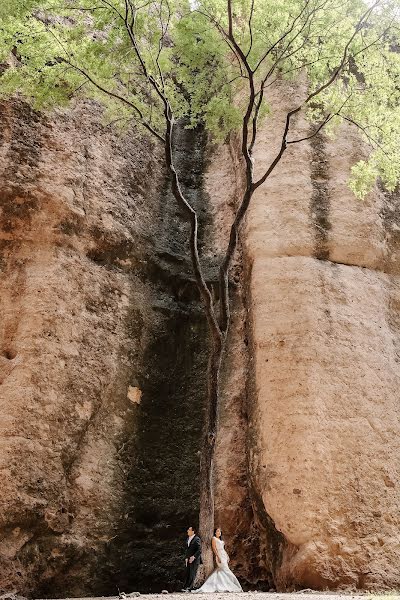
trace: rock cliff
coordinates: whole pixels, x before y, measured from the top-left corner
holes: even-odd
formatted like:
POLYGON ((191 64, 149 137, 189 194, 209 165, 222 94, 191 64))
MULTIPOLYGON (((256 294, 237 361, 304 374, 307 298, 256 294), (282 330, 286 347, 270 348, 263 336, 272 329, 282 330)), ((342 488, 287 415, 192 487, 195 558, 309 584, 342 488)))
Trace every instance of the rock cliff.
MULTIPOLYGON (((0 590, 14 589, 29 596, 55 597, 114 594, 116 589, 150 591, 180 586, 181 545, 186 526, 197 517, 198 454, 205 386, 207 331, 187 258, 186 227, 169 193, 160 150, 134 128, 122 136, 101 122, 101 111, 91 102, 45 117, 21 102, 1 105, 0 142, 0 302, 2 319, 0 333, 0 463, 3 477, 0 493, 0 590)), ((350 166, 364 151, 356 132, 345 126, 335 141, 321 135, 290 149, 251 205, 232 275, 233 321, 223 375, 221 419, 216 462, 216 519, 224 531, 233 567, 245 586, 262 589, 337 588, 379 589, 399 587, 399 390, 400 376, 399 199, 377 190, 360 203, 346 187, 350 166)), ((242 184, 236 139, 221 147, 206 147, 203 133, 180 130, 176 139, 185 188, 200 211, 203 231, 202 252, 210 282, 215 276, 214 259, 223 251, 232 215, 242 184)), ((280 85, 271 92, 274 126, 265 121, 256 158, 260 171, 276 152, 286 104, 298 91, 280 85)), ((309 123, 298 118, 293 135, 309 133, 309 123)))
MULTIPOLYGON (((134 128, 122 137, 102 123, 100 110, 91 102, 48 117, 35 112, 22 102, 1 105, 0 214, 1 278, 0 434, 2 485, 0 495, 0 588, 35 596, 115 594, 117 587, 151 589, 151 585, 179 585, 182 540, 187 522, 197 516, 197 488, 192 483, 198 471, 198 447, 206 361, 204 321, 193 288, 185 245, 185 226, 168 194, 161 152, 134 128)), ((199 188, 197 180, 187 182, 188 188, 199 188)), ((185 138, 177 142, 184 150, 185 138)))
MULTIPOLYGON (((362 589, 399 588, 400 580, 397 567, 400 559, 399 526, 399 437, 400 333, 399 296, 399 197, 376 190, 361 203, 346 187, 352 164, 364 155, 357 131, 344 125, 334 141, 321 134, 300 145, 291 146, 265 186, 259 189, 250 208, 243 236, 243 257, 248 340, 247 399, 243 401, 240 382, 227 398, 247 420, 247 435, 243 435, 243 417, 236 422, 237 435, 224 431, 230 451, 226 456, 230 485, 220 490, 227 516, 230 536, 249 541, 248 552, 251 562, 279 590, 309 587, 317 589, 346 587, 362 589), (247 453, 247 491, 236 484, 237 468, 247 453), (242 490, 242 507, 237 504, 238 490, 242 490)), ((276 155, 284 125, 284 116, 298 90, 281 83, 269 94, 274 110, 273 121, 264 124, 257 153, 257 168, 261 174, 276 155)), ((221 185, 217 173, 211 171, 208 185, 229 203, 228 183, 233 175, 220 170, 227 183, 221 185)), ((298 118, 291 139, 310 135, 309 124, 298 118)), ((238 571, 254 575, 243 562, 243 547, 233 561, 238 571)), ((232 410, 221 426, 232 420, 232 410)), ((221 162, 233 164, 221 154, 221 162)))

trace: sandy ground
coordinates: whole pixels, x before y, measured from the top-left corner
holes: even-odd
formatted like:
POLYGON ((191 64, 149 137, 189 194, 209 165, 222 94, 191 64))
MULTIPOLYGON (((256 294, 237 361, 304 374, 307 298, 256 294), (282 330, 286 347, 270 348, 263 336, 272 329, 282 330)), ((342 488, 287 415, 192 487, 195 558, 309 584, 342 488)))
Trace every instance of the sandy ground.
MULTIPOLYGON (((273 593, 249 591, 242 593, 246 600, 292 600, 296 597, 304 598, 304 600, 366 600, 366 598, 371 598, 382 600, 395 600, 400 599, 400 594, 390 593, 383 593, 379 594, 367 593, 358 594, 348 593, 337 594, 326 592, 325 593, 319 592, 307 593, 303 592, 291 593, 273 593)), ((238 595, 231 593, 210 593, 198 595, 199 600, 223 600, 229 597, 231 598, 238 595)), ((169 600, 189 600, 189 597, 193 599, 193 594, 179 593, 168 594, 169 600)), ((146 599, 157 600, 165 600, 166 594, 154 594, 150 595, 146 595, 146 599)))
MULTIPOLYGON (((300 597, 305 600, 365 600, 369 598, 379 600, 400 600, 400 593, 396 592, 377 593, 367 592, 355 594, 356 593, 346 593, 338 594, 327 592, 310 592, 282 593, 270 593, 264 592, 251 591, 242 593, 246 600, 292 600, 296 597, 300 597)), ((166 594, 139 594, 148 600, 165 600, 167 595, 169 600, 186 600, 193 599, 193 594, 187 593, 170 593, 166 594)), ((199 600, 225 600, 229 597, 237 596, 237 594, 227 593, 210 593, 208 594, 202 594, 198 596, 199 600)), ((100 598, 72 598, 66 600, 118 600, 118 597, 102 597, 100 598)), ((127 595, 125 600, 130 600, 136 596, 132 595, 127 595)))

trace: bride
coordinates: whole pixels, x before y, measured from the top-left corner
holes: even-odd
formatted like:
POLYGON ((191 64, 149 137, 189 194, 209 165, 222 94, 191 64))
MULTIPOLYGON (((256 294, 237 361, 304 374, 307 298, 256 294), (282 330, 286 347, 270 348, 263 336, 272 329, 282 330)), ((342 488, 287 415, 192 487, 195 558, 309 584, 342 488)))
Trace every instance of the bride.
POLYGON ((222 532, 220 528, 217 528, 212 539, 212 548, 216 559, 217 567, 212 573, 201 587, 191 591, 195 593, 230 592, 241 592, 243 591, 239 582, 228 566, 229 561, 229 557, 225 550, 225 545, 222 539, 222 532))

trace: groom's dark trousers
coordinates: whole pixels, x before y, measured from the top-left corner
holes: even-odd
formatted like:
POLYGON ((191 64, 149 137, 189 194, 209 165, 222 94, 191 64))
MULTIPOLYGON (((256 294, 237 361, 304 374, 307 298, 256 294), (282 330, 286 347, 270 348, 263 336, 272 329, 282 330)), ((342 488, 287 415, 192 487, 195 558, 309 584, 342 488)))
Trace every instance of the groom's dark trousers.
POLYGON ((187 563, 185 577, 184 589, 192 589, 193 587, 198 568, 202 561, 201 558, 201 541, 199 536, 195 535, 188 546, 186 542, 186 555, 187 563), (193 562, 189 563, 189 558, 194 557, 193 562))

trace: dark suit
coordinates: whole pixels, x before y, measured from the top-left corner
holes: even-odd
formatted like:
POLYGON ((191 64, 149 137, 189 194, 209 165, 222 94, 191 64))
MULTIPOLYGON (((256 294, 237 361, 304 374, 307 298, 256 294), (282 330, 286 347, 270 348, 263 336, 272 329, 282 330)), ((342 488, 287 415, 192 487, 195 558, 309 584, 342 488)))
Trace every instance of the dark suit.
POLYGON ((186 573, 184 587, 186 589, 192 589, 199 565, 202 563, 201 554, 201 540, 199 536, 195 535, 188 546, 186 541, 186 551, 185 556, 187 560, 186 573), (189 564, 189 560, 193 555, 194 561, 189 564))

